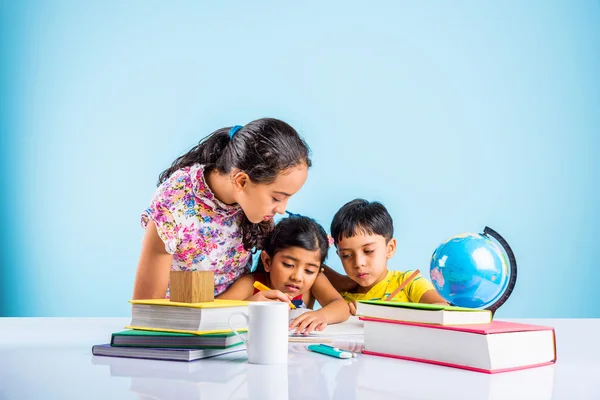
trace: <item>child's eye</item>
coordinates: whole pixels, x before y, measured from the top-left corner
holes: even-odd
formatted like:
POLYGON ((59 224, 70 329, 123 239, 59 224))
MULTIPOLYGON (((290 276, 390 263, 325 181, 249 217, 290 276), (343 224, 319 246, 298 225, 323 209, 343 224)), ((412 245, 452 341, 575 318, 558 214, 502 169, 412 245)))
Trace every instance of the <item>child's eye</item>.
POLYGON ((282 265, 287 268, 293 268, 293 266, 294 265, 290 264, 283 262, 282 265))
POLYGON ((341 257, 345 259, 351 257, 351 254, 342 254, 342 255, 341 257))
POLYGON ((274 202, 278 203, 282 201, 283 200, 278 199, 273 197, 274 198, 272 198, 274 202))
POLYGON ((311 270, 307 270, 309 269, 305 270, 305 272, 307 275, 311 275, 315 274, 315 272, 311 270))
POLYGON ((369 254, 374 252, 374 250, 364 250, 364 253, 369 254))

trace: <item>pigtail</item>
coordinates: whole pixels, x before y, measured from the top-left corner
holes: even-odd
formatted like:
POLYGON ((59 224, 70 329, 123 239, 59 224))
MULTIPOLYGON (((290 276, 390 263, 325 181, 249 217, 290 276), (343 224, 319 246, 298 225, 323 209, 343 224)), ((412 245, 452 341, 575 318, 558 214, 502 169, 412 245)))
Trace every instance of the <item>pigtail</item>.
POLYGON ((253 250, 254 253, 265 248, 270 234, 274 228, 274 224, 272 220, 267 221, 263 221, 257 224, 251 223, 245 215, 241 225, 243 245, 246 250, 253 250))

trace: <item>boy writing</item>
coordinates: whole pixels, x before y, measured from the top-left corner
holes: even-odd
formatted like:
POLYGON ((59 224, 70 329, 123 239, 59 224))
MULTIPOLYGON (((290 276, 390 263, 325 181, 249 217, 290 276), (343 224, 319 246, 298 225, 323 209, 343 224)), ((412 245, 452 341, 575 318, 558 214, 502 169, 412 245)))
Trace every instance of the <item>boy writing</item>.
MULTIPOLYGON (((351 314, 356 315, 356 300, 384 300, 411 275, 413 271, 390 271, 387 267, 388 260, 392 258, 396 249, 396 241, 393 237, 393 220, 385 207, 380 202, 371 202, 361 199, 356 199, 347 203, 335 214, 331 226, 331 233, 347 277, 325 266, 325 275, 348 303, 351 314)), ((394 301, 437 304, 447 304, 429 281, 419 274, 394 297, 394 301)))

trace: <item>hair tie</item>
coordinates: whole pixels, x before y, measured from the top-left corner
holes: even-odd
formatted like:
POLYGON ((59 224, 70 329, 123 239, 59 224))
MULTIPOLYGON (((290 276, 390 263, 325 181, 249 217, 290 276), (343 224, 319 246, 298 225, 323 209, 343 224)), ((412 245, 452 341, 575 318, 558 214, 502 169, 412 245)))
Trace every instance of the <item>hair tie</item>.
POLYGON ((236 133, 241 129, 242 129, 242 126, 238 125, 235 125, 230 129, 229 133, 230 141, 236 133))
POLYGON ((286 209, 286 213, 290 216, 294 216, 298 217, 302 215, 299 214, 296 214, 291 212, 287 210, 286 209))
POLYGON ((333 237, 331 235, 327 235, 328 240, 328 244, 330 248, 331 247, 333 246, 335 242, 333 237))

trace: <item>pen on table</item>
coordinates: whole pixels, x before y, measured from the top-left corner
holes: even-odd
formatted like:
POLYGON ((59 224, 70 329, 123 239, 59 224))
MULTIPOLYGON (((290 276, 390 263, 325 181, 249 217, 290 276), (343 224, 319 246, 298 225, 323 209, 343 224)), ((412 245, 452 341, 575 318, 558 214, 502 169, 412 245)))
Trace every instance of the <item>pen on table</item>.
POLYGON ((403 283, 386 298, 385 297, 384 301, 390 301, 409 283, 420 273, 419 269, 418 269, 412 273, 407 279, 405 279, 403 283))
POLYGON ((320 345, 309 345, 307 348, 311 351, 334 357, 339 358, 345 359, 352 358, 352 353, 345 351, 341 351, 338 349, 332 347, 319 344, 320 345))
MULTIPOLYGON (((260 291, 266 291, 271 290, 270 288, 261 283, 257 281, 256 280, 252 286, 260 291)), ((289 304, 291 309, 296 309, 296 307, 291 301, 289 304)))

